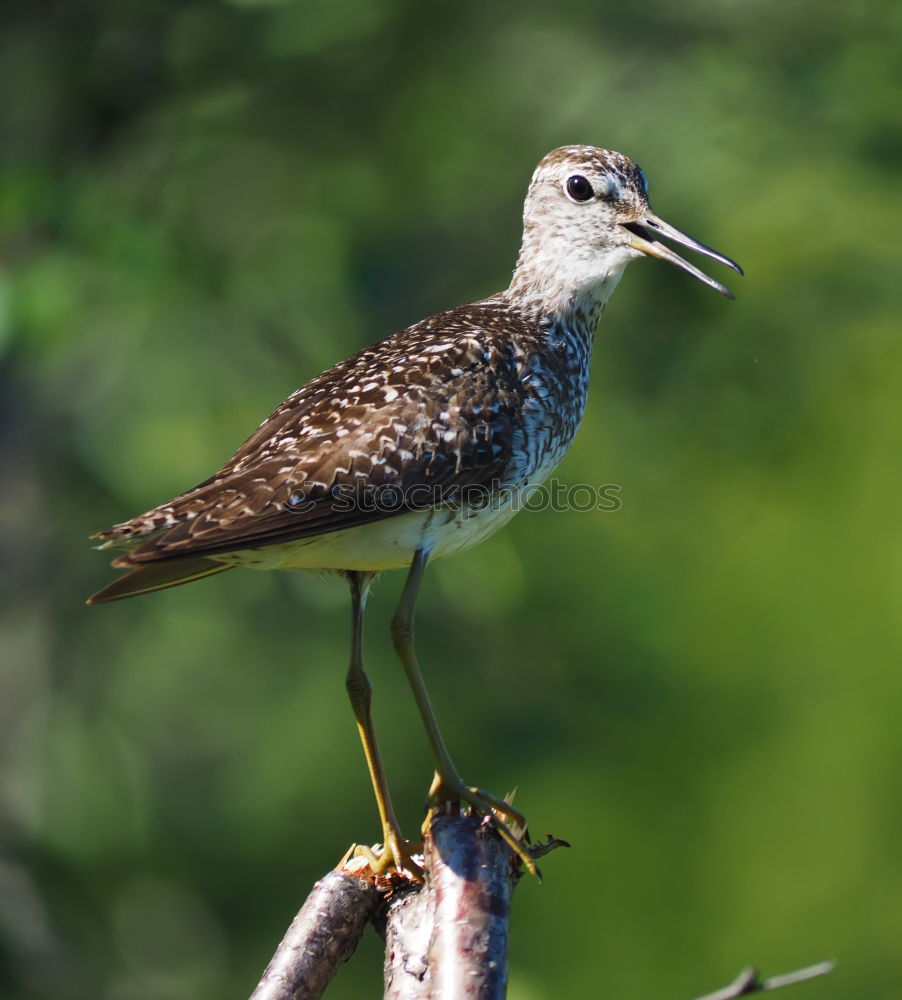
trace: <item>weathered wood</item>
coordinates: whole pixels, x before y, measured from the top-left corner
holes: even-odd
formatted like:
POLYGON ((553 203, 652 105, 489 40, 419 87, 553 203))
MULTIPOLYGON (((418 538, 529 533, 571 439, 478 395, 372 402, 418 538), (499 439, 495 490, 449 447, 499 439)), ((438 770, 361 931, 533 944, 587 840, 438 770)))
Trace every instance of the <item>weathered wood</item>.
POLYGON ((388 905, 385 971, 385 1000, 503 1000, 506 993, 508 938, 511 895, 520 873, 520 862, 483 817, 442 814, 434 817, 426 839, 425 883, 411 887, 388 905))
POLYGON ((382 898, 372 879, 359 878, 337 871, 332 871, 316 883, 301 909, 295 917, 251 996, 251 1000, 319 1000, 340 965, 348 959, 356 947, 366 927, 380 906, 382 898))

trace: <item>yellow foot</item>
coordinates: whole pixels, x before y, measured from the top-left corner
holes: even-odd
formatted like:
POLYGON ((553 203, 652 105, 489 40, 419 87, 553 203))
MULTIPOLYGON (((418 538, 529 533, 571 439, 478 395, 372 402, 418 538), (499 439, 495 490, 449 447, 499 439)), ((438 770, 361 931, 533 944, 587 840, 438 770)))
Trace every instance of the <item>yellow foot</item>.
POLYGON ((422 855, 423 843, 408 842, 401 836, 400 831, 387 828, 383 832, 384 841, 380 853, 363 845, 354 845, 349 853, 355 857, 363 857, 375 875, 383 874, 392 868, 409 875, 418 881, 422 881, 424 877, 423 867, 415 860, 415 855, 422 855))
MULTIPOLYGON (((429 794, 430 806, 434 808, 443 803, 460 801, 468 804, 476 811, 489 817, 494 828, 531 874, 541 879, 541 875, 526 844, 528 834, 525 817, 507 801, 498 798, 478 788, 465 785, 457 775, 444 776, 436 772, 429 794)), ((424 832, 431 819, 431 811, 424 825, 424 832)))

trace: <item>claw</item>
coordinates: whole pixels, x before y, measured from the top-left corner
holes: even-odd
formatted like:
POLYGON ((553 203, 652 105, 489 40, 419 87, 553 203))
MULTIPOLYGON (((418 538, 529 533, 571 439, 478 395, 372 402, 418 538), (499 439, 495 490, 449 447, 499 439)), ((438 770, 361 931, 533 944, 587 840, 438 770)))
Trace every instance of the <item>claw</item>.
POLYGON ((522 812, 514 807, 510 800, 497 798, 484 790, 472 787, 467 790, 492 805, 492 812, 507 817, 515 826, 521 828, 525 834, 526 828, 526 820, 522 812))
POLYGON ((397 831, 387 829, 383 831, 384 843, 371 848, 364 845, 353 845, 348 854, 364 859, 372 871, 374 875, 382 875, 392 868, 421 882, 424 878, 424 871, 414 855, 422 855, 423 843, 406 841, 397 831))
MULTIPOLYGON (((468 786, 455 776, 444 776, 436 772, 430 789, 429 800, 433 807, 448 802, 465 801, 472 809, 487 816, 493 827, 530 873, 541 880, 541 875, 527 846, 528 835, 525 816, 508 802, 478 788, 468 786)), ((431 810, 423 827, 428 827, 431 817, 431 810)))

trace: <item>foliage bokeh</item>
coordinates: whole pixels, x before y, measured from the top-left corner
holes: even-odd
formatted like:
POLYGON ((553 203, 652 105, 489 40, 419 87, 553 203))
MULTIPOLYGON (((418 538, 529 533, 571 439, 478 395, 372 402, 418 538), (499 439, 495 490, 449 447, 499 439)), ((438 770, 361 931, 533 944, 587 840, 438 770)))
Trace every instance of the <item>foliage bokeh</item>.
MULTIPOLYGON (((419 4, 408 0, 156 0, 8 3, 0 14, 0 172, 3 531, 0 890, 0 991, 6 998, 205 998, 246 995, 307 888, 354 841, 376 837, 375 815, 343 687, 348 609, 340 582, 241 572, 133 602, 87 610, 82 599, 111 577, 85 536, 180 492, 212 472, 283 397, 329 364, 421 316, 504 287, 516 253, 521 201, 534 161, 562 142, 598 143, 633 155, 647 171, 658 212, 744 264, 734 305, 655 261, 631 266, 606 313, 598 338, 589 413, 559 476, 566 482, 621 485, 618 513, 527 512, 483 546, 431 569, 419 611, 420 652, 438 711, 465 776, 500 793, 514 784, 535 833, 549 830, 575 844, 545 861, 546 882, 518 889, 512 941, 512 1000, 557 996, 686 997, 710 990, 752 960, 773 972, 833 956, 840 968, 810 996, 895 998, 902 973, 902 807, 899 796, 902 599, 900 343, 902 7, 894 3, 720 2, 419 4)), ((385 627, 402 580, 386 576, 369 609, 368 657, 389 771, 405 827, 415 830, 431 769, 385 627)), ((372 935, 328 995, 378 995, 379 944, 372 935)))

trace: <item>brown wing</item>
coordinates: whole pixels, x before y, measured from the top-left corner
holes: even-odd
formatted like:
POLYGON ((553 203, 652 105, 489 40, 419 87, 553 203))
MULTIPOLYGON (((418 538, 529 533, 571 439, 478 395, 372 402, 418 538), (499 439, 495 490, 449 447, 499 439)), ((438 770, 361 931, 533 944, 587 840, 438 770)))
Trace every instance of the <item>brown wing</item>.
MULTIPOLYGON (((308 383, 271 415, 218 474, 177 499, 99 536, 111 546, 139 544, 113 564, 128 568, 156 560, 205 555, 265 546, 342 529, 436 504, 475 484, 488 487, 510 460, 515 430, 520 420, 518 365, 507 347, 509 339, 466 323, 466 307, 430 319, 366 350, 308 383)), ((485 304, 481 304, 480 320, 485 323, 485 304)))

